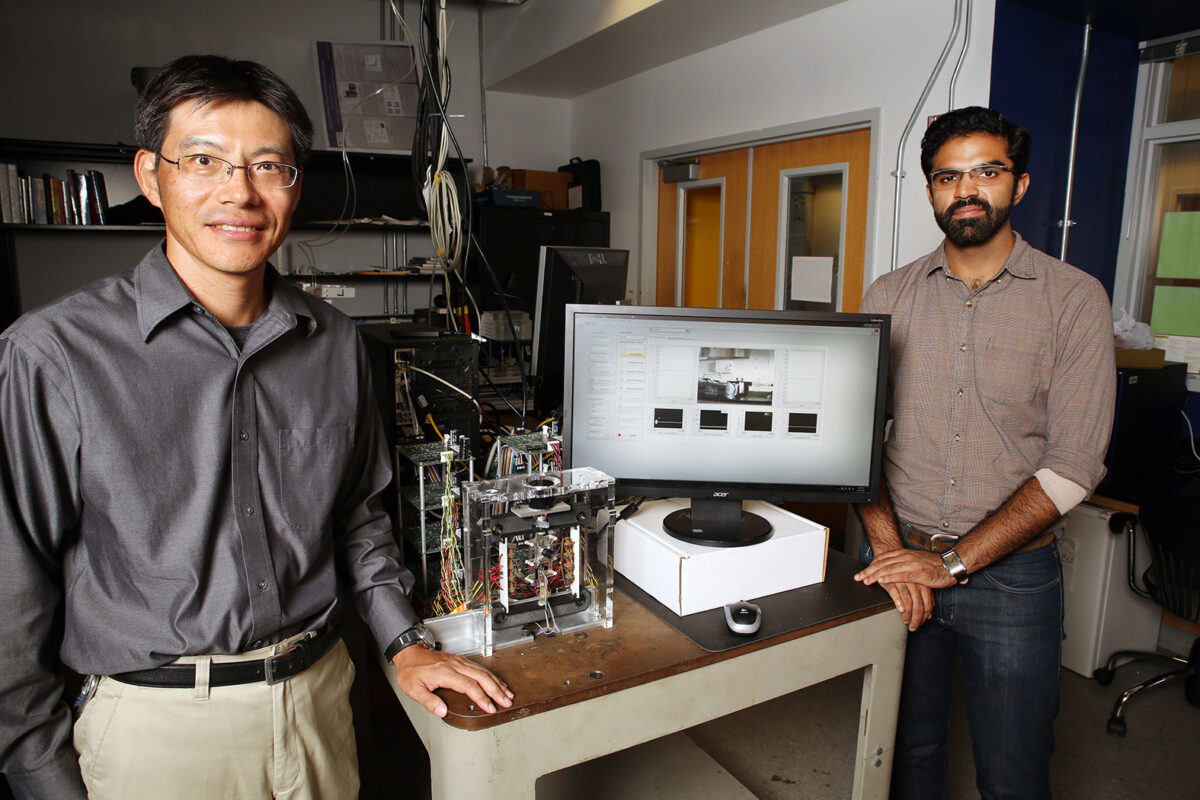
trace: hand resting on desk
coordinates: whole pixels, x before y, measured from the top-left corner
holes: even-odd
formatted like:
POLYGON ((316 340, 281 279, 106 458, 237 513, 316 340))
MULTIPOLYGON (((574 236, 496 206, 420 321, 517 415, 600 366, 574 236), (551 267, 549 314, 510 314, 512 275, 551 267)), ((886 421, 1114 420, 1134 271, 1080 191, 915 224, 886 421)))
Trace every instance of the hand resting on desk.
POLYGON ((444 701, 432 692, 439 688, 446 688, 467 695, 477 706, 491 714, 497 710, 492 700, 504 707, 511 707, 513 694, 502 680, 489 670, 464 657, 415 645, 402 649, 392 660, 399 688, 436 716, 444 718, 448 711, 444 701))

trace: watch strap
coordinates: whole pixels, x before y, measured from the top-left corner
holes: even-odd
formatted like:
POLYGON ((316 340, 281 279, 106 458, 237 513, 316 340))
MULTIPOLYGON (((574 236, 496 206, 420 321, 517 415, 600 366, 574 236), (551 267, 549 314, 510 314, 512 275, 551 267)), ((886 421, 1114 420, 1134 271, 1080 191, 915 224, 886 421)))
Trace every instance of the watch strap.
POLYGON ((434 649, 431 636, 423 624, 419 623, 407 629, 394 639, 384 651, 385 660, 389 662, 401 651, 412 645, 420 643, 424 645, 429 649, 434 649))

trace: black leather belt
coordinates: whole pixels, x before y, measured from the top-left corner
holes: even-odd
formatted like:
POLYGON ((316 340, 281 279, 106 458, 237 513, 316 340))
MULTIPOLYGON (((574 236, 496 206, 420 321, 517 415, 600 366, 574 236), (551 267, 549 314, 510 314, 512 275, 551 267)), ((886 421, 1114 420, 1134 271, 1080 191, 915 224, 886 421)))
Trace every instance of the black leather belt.
MULTIPOLYGON (((266 659, 211 664, 209 685, 214 687, 236 685, 265 681, 269 684, 278 683, 304 671, 327 653, 340 638, 339 631, 332 627, 328 627, 315 635, 297 642, 286 652, 266 659)), ((195 687, 196 669, 194 664, 169 664, 157 668, 110 675, 120 682, 139 686, 163 688, 195 687)))

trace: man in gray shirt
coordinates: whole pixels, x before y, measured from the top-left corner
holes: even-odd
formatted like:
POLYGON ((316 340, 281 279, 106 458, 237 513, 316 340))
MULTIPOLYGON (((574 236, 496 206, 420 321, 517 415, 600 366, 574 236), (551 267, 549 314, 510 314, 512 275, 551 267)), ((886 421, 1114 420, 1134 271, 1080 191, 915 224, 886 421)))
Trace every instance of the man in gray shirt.
POLYGON ((984 798, 1048 798, 1062 628, 1061 570, 1050 526, 1099 483, 1112 422, 1115 374, 1110 303, 1102 286, 1090 275, 1030 247, 1011 228, 1008 214, 1028 189, 1029 132, 990 109, 968 108, 947 113, 930 125, 921 143, 921 157, 934 216, 947 238, 934 252, 875 281, 864 297, 862 310, 892 314, 890 393, 894 424, 885 452, 883 491, 879 503, 858 507, 875 559, 857 578, 886 588, 909 630, 892 784, 892 797, 930 800, 947 797, 947 733, 954 694, 956 659, 960 660, 979 791, 984 798))
POLYGON ((437 687, 463 692, 488 712, 511 703, 511 693, 495 675, 466 659, 426 649, 407 595, 412 585, 378 496, 392 478, 363 348, 351 320, 288 284, 266 262, 287 236, 311 145, 312 125, 293 91, 264 66, 212 56, 187 56, 161 69, 137 104, 135 173, 144 195, 165 214, 166 238, 135 269, 95 283, 24 316, 0 337, 0 603, 4 648, 0 660, 0 765, 19 798, 54 798, 111 797, 353 797, 358 786, 347 693, 353 671, 336 631, 344 600, 351 602, 395 667, 398 685, 433 713, 446 714, 437 687), (63 693, 62 668, 101 677, 74 727, 63 693))

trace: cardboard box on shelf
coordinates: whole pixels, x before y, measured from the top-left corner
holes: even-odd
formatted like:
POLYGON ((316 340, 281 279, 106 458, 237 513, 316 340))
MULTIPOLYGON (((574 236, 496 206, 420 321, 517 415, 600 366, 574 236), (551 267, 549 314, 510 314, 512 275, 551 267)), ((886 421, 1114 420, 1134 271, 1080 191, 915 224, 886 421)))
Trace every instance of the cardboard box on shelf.
POLYGON ((511 171, 512 179, 511 189, 519 190, 534 190, 540 192, 541 208, 555 210, 566 210, 568 206, 568 189, 571 178, 570 173, 520 169, 515 169, 511 171))
POLYGON ((1162 368, 1164 361, 1165 351, 1157 348, 1143 349, 1115 348, 1116 367, 1131 367, 1162 368))

